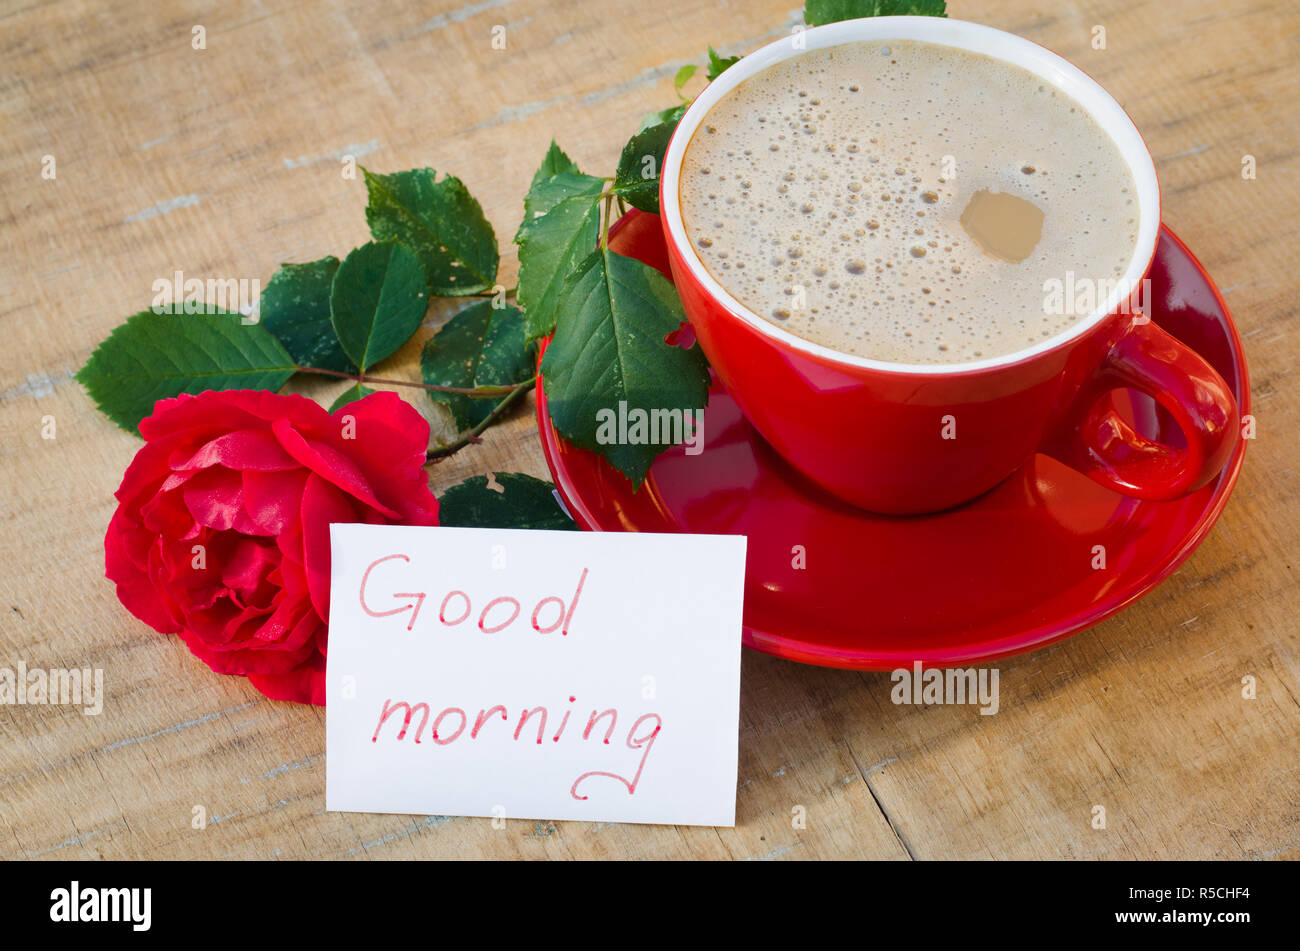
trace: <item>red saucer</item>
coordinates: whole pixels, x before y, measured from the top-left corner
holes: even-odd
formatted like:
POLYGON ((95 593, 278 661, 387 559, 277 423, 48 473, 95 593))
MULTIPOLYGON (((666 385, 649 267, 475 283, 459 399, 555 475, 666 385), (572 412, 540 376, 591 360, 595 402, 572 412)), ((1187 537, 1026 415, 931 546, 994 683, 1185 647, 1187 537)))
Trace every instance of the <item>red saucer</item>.
MULTIPOLYGON (((677 447, 658 458, 639 492, 602 458, 563 441, 550 426, 543 383, 537 387, 539 432, 554 482, 578 525, 589 530, 744 534, 748 539, 743 642, 755 649, 805 663, 857 669, 892 669, 916 661, 936 665, 969 665, 1045 646, 1099 622, 1144 595, 1175 570, 1203 540, 1226 504, 1244 459, 1244 439, 1221 474, 1206 487, 1178 501, 1150 502, 1119 496, 1043 455, 976 502, 933 516, 879 517, 842 504, 805 481, 769 448, 715 381, 705 417, 703 452, 690 457, 677 447), (793 568, 795 546, 803 546, 807 567, 793 568), (1103 548, 1106 567, 1093 568, 1103 548)), ((1247 372, 1240 340, 1220 294, 1206 272, 1181 241, 1163 226, 1151 274, 1155 322, 1206 358, 1234 390, 1242 415, 1250 412, 1247 372)), ((659 218, 633 211, 611 231, 611 248, 668 272, 659 218)), ((1128 391, 1117 391, 1113 399, 1143 434, 1174 444, 1182 434, 1150 398, 1128 391)))

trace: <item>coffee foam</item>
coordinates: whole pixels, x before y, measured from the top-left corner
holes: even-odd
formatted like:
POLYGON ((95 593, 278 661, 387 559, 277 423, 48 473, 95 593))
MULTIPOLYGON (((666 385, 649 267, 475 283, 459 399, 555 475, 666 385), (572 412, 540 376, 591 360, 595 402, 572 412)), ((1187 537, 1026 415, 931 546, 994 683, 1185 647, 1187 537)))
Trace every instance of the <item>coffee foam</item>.
POLYGON ((1133 176, 1117 147, 1080 105, 1025 69, 979 54, 919 41, 857 42, 802 54, 766 69, 729 92, 705 115, 684 154, 679 193, 685 231, 709 272, 737 299, 770 322, 832 349, 877 360, 918 364, 967 362, 1016 352, 1065 330, 1087 313, 1045 313, 1046 281, 1115 281, 1124 274, 1136 244, 1138 213, 1133 176), (987 253, 962 229, 961 216, 973 196, 980 191, 1014 194, 1043 210, 1041 235, 1026 259, 1014 263, 987 253))

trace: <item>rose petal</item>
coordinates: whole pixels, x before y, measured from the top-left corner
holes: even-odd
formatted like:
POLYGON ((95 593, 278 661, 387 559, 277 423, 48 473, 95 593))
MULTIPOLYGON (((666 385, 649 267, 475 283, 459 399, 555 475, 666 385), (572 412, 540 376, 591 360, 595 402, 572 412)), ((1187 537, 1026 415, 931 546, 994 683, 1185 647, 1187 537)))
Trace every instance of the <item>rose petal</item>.
POLYGON ((278 471, 296 468, 298 464, 281 446, 272 433, 266 430, 247 429, 224 434, 207 442, 195 452, 185 457, 169 461, 171 468, 178 471, 187 471, 220 465, 232 470, 278 471))
POLYGON ((179 397, 157 401, 153 414, 140 422, 140 433, 148 441, 171 433, 184 432, 194 435, 209 434, 202 442, 222 434, 242 429, 264 429, 271 420, 286 418, 308 426, 328 425, 329 414, 317 402, 295 394, 280 394, 258 390, 209 390, 197 395, 183 394, 179 397))
POLYGON ((327 629, 324 621, 319 618, 308 604, 301 617, 293 624, 288 633, 282 640, 282 646, 286 649, 293 649, 301 647, 311 642, 319 649, 325 641, 327 629))
POLYGON ((222 468, 216 468, 199 473, 185 485, 182 491, 185 506, 196 524, 219 531, 229 531, 233 526, 237 516, 243 514, 242 484, 238 473, 222 468))
POLYGON ((184 640, 190 650, 215 672, 227 674, 282 674, 289 673, 303 664, 316 652, 315 646, 309 642, 297 651, 265 648, 257 649, 246 649, 241 645, 234 649, 214 644, 189 631, 182 631, 179 636, 184 640))
POLYGON ((232 555, 222 567, 222 581, 224 585, 238 593, 243 603, 250 606, 269 607, 274 591, 268 586, 268 577, 278 566, 281 557, 275 546, 244 538, 239 541, 232 555))
POLYGON ((326 705, 325 678, 325 657, 317 655, 307 663, 286 674, 278 675, 249 675, 249 682, 268 699, 319 705, 326 705))
POLYGON ((142 528, 158 537, 183 538, 191 535, 197 523, 193 514, 188 510, 180 493, 159 493, 143 505, 139 510, 142 528))
POLYGON ((166 462, 172 453, 191 445, 185 433, 170 435, 145 444, 136 454, 126 471, 115 495, 120 504, 128 509, 137 508, 145 503, 159 491, 159 487, 171 472, 166 462))
POLYGON ((311 601, 318 615, 328 622, 330 574, 330 523, 356 523, 356 513, 346 495, 324 479, 314 474, 307 479, 302 498, 302 515, 304 566, 311 601))
POLYGON ((107 578, 116 584, 118 599, 130 613, 160 633, 175 633, 181 626, 168 610, 165 602, 159 598, 153 581, 129 554, 134 542, 127 540, 128 530, 122 509, 118 509, 110 522, 105 538, 105 568, 107 578))
POLYGON ((292 470, 272 472, 256 471, 243 471, 242 476, 244 508, 250 519, 267 535, 278 535, 287 530, 298 516, 302 492, 308 473, 299 467, 292 470))
POLYGON ((349 458, 325 443, 308 439, 294 429, 290 421, 281 419, 272 423, 272 429, 280 443, 291 456, 318 476, 393 519, 400 519, 400 514, 384 505, 377 499, 360 468, 349 458))
POLYGON ((428 489, 427 474, 424 469, 429 442, 429 424, 415 408, 392 392, 380 391, 341 407, 332 416, 339 423, 344 415, 352 415, 355 441, 349 448, 379 498, 401 513, 399 517, 403 524, 437 525, 438 502, 428 489))

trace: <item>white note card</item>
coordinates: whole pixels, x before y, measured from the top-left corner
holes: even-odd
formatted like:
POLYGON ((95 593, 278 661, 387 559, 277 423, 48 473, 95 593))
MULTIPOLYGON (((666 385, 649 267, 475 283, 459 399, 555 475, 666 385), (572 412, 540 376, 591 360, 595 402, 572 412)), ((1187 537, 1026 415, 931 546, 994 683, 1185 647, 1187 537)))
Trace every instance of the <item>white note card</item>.
POLYGON ((327 674, 327 810, 340 811, 734 826, 737 776, 740 650, 746 539, 742 536, 574 532, 334 524, 327 674))

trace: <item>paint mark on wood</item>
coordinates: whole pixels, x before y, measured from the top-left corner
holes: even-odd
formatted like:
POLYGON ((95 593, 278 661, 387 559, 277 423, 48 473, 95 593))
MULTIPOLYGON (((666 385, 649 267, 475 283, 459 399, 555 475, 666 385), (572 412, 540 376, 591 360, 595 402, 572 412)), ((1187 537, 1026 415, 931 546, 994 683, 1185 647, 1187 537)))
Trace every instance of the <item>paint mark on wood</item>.
POLYGON ((771 861, 792 851, 804 845, 802 842, 797 842, 790 845, 776 849, 762 856, 752 856, 747 858, 746 861, 771 861))
POLYGON ((1300 848, 1300 840, 1261 854, 1251 854, 1251 858, 1257 861, 1266 860, 1270 860, 1284 853, 1300 848))
POLYGON ((450 24, 462 22, 486 10, 503 7, 512 4, 515 0, 485 0, 485 2, 469 5, 460 9, 437 15, 427 21, 417 32, 425 32, 440 29, 450 24))
POLYGON ((81 262, 76 262, 63 267, 41 273, 41 278, 47 278, 80 269, 84 266, 81 262))
MULTIPOLYGON (((103 835, 103 830, 94 830, 83 834, 74 835, 55 845, 27 854, 30 859, 84 843, 86 841, 103 835)), ((110 830, 115 826, 109 826, 110 830)))
POLYGON ((239 723, 233 724, 232 728, 238 730, 272 718, 272 714, 267 714, 267 715, 250 719, 239 723))
POLYGON ((154 205, 127 216, 123 223, 131 223, 149 219, 169 213, 174 210, 195 205, 204 197, 196 194, 189 194, 158 202, 154 205))
POLYGON ((390 833, 379 838, 365 843, 348 851, 349 856, 363 852, 367 852, 374 848, 381 846, 402 837, 410 838, 411 833, 445 823, 450 821, 452 817, 435 815, 427 817, 406 827, 405 829, 390 833))
POLYGON ((373 139, 366 142, 354 143, 329 152, 315 155, 306 155, 295 158, 283 158, 285 167, 289 169, 299 168, 326 161, 340 161, 346 156, 357 158, 375 151, 380 147, 379 139, 373 139))
POLYGON ((532 832, 522 834, 526 838, 549 838, 554 835, 558 831, 554 823, 537 821, 532 832))
MULTIPOLYGON (((238 817, 261 813, 262 809, 246 809, 237 811, 229 814, 220 815, 212 814, 207 820, 207 825, 214 825, 227 820, 238 817)), ((288 804, 288 800, 282 799, 277 802, 273 808, 281 808, 288 804)))
POLYGON ((74 375, 72 371, 63 371, 52 376, 48 373, 42 372, 27 375, 26 381, 0 393, 0 401, 26 396, 39 399, 52 395, 55 384, 71 379, 74 375))
POLYGON ((1157 161, 1170 161, 1189 156, 1199 154, 1207 150, 1211 147, 1209 144, 1199 146, 1166 156, 1157 161))
POLYGON ((108 752, 141 742, 151 740, 161 736, 177 732, 212 721, 230 713, 246 709, 262 701, 251 702, 209 714, 143 735, 123 739, 100 748, 98 752, 108 752))
POLYGON ((257 778, 262 779, 266 779, 273 778, 288 772, 293 771, 312 764, 320 760, 324 759, 324 754, 316 754, 296 762, 283 764, 259 775, 257 778))

